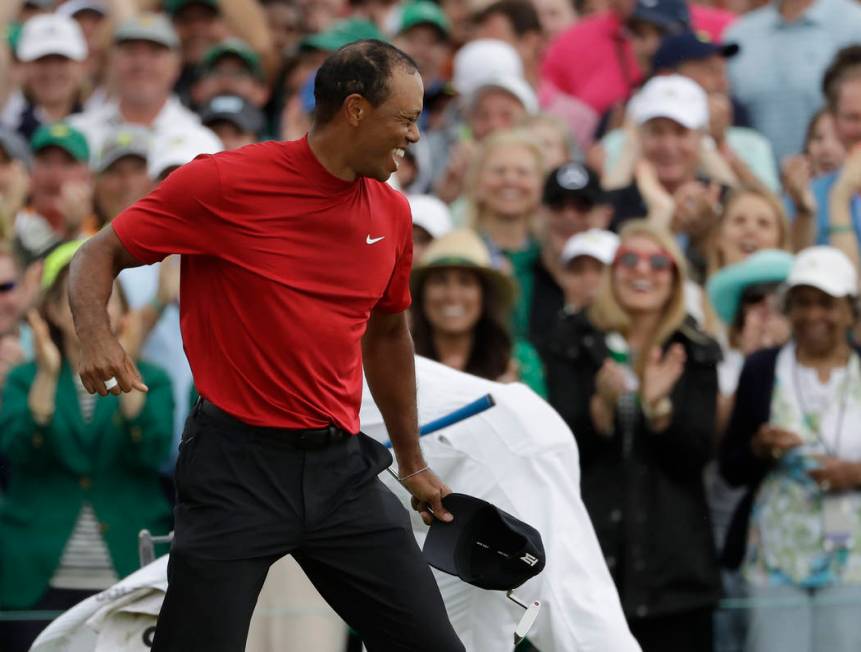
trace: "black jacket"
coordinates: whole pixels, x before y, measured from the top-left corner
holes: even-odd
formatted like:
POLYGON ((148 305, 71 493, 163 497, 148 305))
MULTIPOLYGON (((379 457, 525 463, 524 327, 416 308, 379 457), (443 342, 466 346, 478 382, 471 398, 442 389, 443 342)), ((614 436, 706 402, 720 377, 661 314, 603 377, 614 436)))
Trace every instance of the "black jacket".
POLYGON ((624 435, 618 430, 608 437, 594 431, 588 404, 595 390, 594 378, 607 355, 604 333, 597 330, 582 313, 563 317, 544 348, 550 402, 572 429, 580 451, 582 496, 591 517, 606 560, 618 589, 626 614, 638 618, 673 614, 714 605, 720 596, 720 582, 702 476, 703 467, 712 458, 718 388, 716 366, 721 357, 718 345, 687 322, 667 343, 681 342, 687 355, 684 371, 671 396, 674 408, 671 426, 663 433, 652 432, 640 411, 628 449, 623 444, 624 435))

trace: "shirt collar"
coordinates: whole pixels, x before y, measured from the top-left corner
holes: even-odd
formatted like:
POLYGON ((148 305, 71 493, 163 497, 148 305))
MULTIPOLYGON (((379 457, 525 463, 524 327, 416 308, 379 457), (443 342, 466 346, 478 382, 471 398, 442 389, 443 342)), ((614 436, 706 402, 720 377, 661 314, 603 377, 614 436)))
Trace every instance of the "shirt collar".
MULTIPOLYGON (((828 0, 814 0, 813 4, 797 19, 793 23, 811 24, 823 24, 827 19, 830 9, 828 0)), ((767 9, 771 14, 774 28, 778 28, 784 25, 791 24, 786 22, 779 11, 779 0, 776 0, 767 5, 767 9)))

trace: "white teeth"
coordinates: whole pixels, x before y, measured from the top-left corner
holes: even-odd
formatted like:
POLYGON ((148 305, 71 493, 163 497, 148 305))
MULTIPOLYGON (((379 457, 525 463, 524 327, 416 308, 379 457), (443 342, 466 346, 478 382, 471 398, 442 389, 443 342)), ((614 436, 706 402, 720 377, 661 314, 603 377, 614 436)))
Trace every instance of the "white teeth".
POLYGON ((393 152, 394 157, 403 159, 405 155, 405 150, 401 148, 397 148, 393 150, 393 152))
POLYGON ((640 291, 647 291, 652 289, 652 284, 645 280, 636 280, 632 282, 632 286, 635 290, 640 291))
POLYGON ((457 318, 462 317, 465 313, 464 307, 459 306, 447 306, 442 309, 442 313, 444 317, 449 318, 457 318))

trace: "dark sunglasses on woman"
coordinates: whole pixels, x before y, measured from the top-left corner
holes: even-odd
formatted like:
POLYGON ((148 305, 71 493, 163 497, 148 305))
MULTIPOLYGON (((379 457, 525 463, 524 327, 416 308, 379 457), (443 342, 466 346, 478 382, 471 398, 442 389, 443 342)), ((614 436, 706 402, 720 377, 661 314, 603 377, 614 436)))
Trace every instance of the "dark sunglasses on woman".
POLYGON ((0 282, 0 295, 14 290, 17 284, 15 281, 8 281, 6 282, 0 282))
POLYGON ((671 270, 674 266, 674 262, 670 255, 664 252, 648 254, 630 248, 622 247, 618 250, 615 258, 614 265, 633 270, 638 266, 641 260, 645 260, 652 271, 664 271, 671 270))

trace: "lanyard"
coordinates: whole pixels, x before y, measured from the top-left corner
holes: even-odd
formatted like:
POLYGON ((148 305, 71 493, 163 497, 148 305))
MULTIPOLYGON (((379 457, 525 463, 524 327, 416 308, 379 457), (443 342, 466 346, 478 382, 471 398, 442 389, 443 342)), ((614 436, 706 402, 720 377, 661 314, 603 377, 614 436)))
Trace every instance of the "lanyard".
MULTIPOLYGON (((833 452, 826 444, 819 427, 814 427, 814 421, 811 414, 807 409, 800 386, 799 367, 796 351, 793 351, 793 366, 792 370, 794 389, 798 403, 802 413, 802 419, 809 430, 813 433, 828 455, 832 457, 838 457, 846 408, 848 400, 849 386, 851 382, 851 372, 854 353, 850 356, 846 369, 846 375, 843 380, 834 447, 833 452)), ((822 421, 823 412, 820 416, 820 426, 822 421)))

